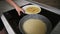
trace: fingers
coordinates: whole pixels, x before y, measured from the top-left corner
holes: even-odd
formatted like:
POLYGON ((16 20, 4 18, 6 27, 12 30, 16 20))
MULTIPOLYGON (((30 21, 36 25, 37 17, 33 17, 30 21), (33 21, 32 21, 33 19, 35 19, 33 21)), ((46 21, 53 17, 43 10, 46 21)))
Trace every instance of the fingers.
POLYGON ((23 9, 22 8, 21 12, 25 13, 23 9))
POLYGON ((20 12, 18 12, 19 17, 20 16, 20 12))
POLYGON ((21 11, 18 11, 18 14, 19 16, 23 13, 25 12, 23 10, 19 10, 21 11))
POLYGON ((17 7, 16 12, 17 10, 19 17, 23 11, 24 14, 24 10, 20 8, 18 8, 17 7))
POLYGON ((25 13, 25 12, 22 8, 22 12, 25 13))

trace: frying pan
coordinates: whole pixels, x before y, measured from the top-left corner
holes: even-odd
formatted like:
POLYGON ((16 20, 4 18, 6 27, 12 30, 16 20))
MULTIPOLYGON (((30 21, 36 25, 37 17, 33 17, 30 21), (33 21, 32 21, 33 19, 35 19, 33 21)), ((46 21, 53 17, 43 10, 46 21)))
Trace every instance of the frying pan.
POLYGON ((26 20, 31 19, 38 19, 44 21, 44 22, 47 26, 47 30, 46 34, 49 34, 51 30, 52 26, 51 21, 50 23, 49 19, 42 15, 38 14, 29 14, 31 15, 27 15, 22 18, 19 23, 19 30, 23 33, 21 34, 25 34, 25 33, 22 26, 23 26, 23 24, 26 20))

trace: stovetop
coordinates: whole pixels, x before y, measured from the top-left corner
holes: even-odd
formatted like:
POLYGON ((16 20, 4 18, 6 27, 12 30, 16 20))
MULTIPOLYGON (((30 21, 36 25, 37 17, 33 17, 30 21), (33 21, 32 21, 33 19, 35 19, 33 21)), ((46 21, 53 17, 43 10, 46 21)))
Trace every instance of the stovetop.
MULTIPOLYGON (((14 32, 16 32, 16 34, 22 34, 19 30, 19 23, 20 19, 26 15, 28 14, 21 13, 20 17, 15 9, 11 9, 13 10, 8 11, 4 13, 3 13, 9 23, 12 28, 13 28, 14 32)), ((52 25, 52 29, 54 29, 54 28, 58 23, 60 19, 60 15, 57 14, 50 11, 46 10, 42 8, 41 7, 42 10, 39 14, 43 15, 49 19, 51 21, 52 25)), ((23 6, 21 6, 21 8, 25 6, 27 6, 25 5, 23 6)), ((31 5, 32 4, 27 4, 27 5, 31 5)), ((52 31, 52 30, 51 29, 51 31, 52 31)))

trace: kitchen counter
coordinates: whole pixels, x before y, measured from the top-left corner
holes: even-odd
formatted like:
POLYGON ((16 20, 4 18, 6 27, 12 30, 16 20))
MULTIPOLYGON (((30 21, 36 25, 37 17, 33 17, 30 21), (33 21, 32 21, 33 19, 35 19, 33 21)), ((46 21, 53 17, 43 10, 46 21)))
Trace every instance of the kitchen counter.
MULTIPOLYGON (((2 13, 8 11, 12 9, 14 9, 14 8, 4 1, 0 1, 0 15, 2 15, 2 13)), ((48 5, 43 6, 45 5, 44 4, 40 4, 40 7, 53 11, 51 12, 54 12, 60 15, 60 10, 58 9, 56 9, 55 7, 54 11, 51 10, 52 9, 49 9, 47 8, 51 6, 46 7, 44 7, 48 5), (56 11, 55 10, 55 9, 57 10, 59 11, 56 11)), ((30 2, 23 0, 15 0, 16 3, 20 6, 30 3, 30 2)), ((60 32, 59 25, 60 27, 60 21, 54 30, 53 30, 51 34, 59 34, 60 32)))
POLYGON ((51 6, 55 7, 59 9, 60 9, 60 0, 31 0, 34 1, 45 4, 51 6))

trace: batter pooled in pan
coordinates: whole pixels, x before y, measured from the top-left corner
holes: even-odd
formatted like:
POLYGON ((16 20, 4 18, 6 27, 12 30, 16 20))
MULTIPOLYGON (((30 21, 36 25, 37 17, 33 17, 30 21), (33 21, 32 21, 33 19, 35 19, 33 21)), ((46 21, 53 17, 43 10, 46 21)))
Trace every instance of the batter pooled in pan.
POLYGON ((35 5, 28 5, 22 8, 24 9, 26 14, 36 14, 40 12, 41 12, 41 8, 39 6, 35 5))
POLYGON ((42 20, 36 19, 30 19, 26 21, 25 21, 23 25, 23 30, 24 30, 26 34, 45 34, 47 30, 47 26, 46 25, 42 20))

